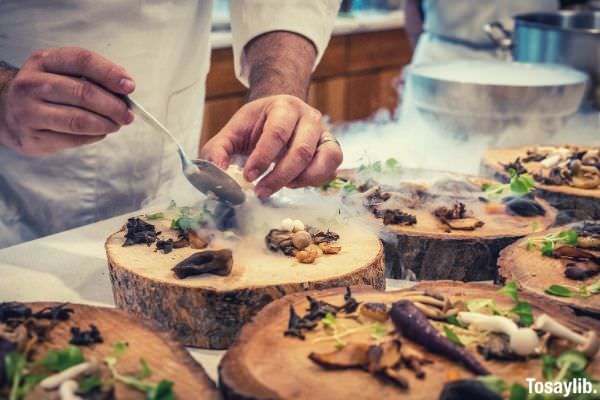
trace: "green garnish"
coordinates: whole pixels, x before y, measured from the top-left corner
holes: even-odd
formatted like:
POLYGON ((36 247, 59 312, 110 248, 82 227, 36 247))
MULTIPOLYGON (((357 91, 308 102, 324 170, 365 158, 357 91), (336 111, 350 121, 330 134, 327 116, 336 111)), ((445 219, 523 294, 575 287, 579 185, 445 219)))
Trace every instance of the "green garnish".
POLYGON ((16 400, 21 397, 21 393, 20 389, 21 381, 26 373, 26 369, 27 361, 25 355, 15 351, 6 354, 4 360, 6 377, 11 386, 9 397, 9 400, 16 400))
POLYGON ((514 307, 509 311, 518 316, 520 324, 524 326, 528 326, 532 325, 534 321, 532 309, 531 305, 525 301, 521 301, 518 294, 518 290, 515 282, 510 280, 504 287, 499 290, 499 293, 506 295, 512 299, 515 303, 514 307))
POLYGON ((461 341, 458 335, 448 327, 449 326, 444 325, 443 330, 446 337, 452 342, 457 345, 461 347, 464 347, 464 345, 461 341))
POLYGON ((387 330, 386 326, 380 323, 375 323, 372 325, 372 329, 371 338, 375 340, 379 340, 386 336, 387 332, 387 330))
POLYGON ((163 212, 159 212, 151 214, 146 214, 145 217, 148 220, 154 220, 163 219, 165 215, 164 214, 163 212))
POLYGON ((600 280, 598 280, 593 283, 589 285, 580 288, 563 286, 564 285, 552 285, 545 289, 545 292, 548 294, 560 297, 588 297, 593 295, 600 294, 600 280))
POLYGON ((99 376, 94 374, 84 378, 79 384, 78 388, 78 392, 84 393, 84 394, 89 392, 101 386, 102 382, 99 376))
POLYGON ((516 170, 510 168, 509 172, 511 177, 509 183, 504 184, 498 183, 494 183, 492 184, 486 183, 482 185, 482 189, 489 198, 500 197, 507 194, 510 194, 518 196, 523 196, 529 194, 535 187, 535 182, 532 176, 526 173, 522 174, 517 174, 516 170))
POLYGON ((394 158, 387 158, 384 162, 380 161, 376 161, 368 164, 363 164, 358 168, 358 172, 374 172, 379 173, 390 172, 397 169, 399 166, 399 162, 394 158))
POLYGON ((572 230, 566 230, 560 232, 548 234, 544 236, 535 238, 529 238, 527 242, 527 250, 531 250, 536 248, 540 248, 542 255, 550 257, 556 248, 564 245, 575 246, 578 240, 578 235, 576 231, 572 230))
POLYGON ((144 359, 140 359, 141 370, 133 375, 122 374, 117 370, 116 365, 128 347, 127 343, 117 342, 113 347, 113 352, 108 356, 104 358, 104 362, 109 369, 114 380, 119 381, 138 391, 143 392, 148 400, 174 400, 175 396, 172 390, 173 382, 164 379, 157 383, 149 382, 145 380, 153 373, 144 359))
POLYGON ((351 181, 340 177, 336 177, 335 179, 319 188, 323 191, 327 191, 330 189, 337 190, 341 190, 347 193, 358 191, 358 189, 355 184, 351 181))
POLYGON ((48 370, 54 372, 59 372, 76 365, 80 364, 84 362, 84 357, 79 347, 72 345, 68 345, 65 349, 57 350, 49 350, 45 357, 41 361, 41 365, 45 367, 48 370))
POLYGON ((446 318, 446 321, 448 324, 463 328, 464 328, 464 326, 458 319, 456 315, 451 315, 446 318))
POLYGON ((527 400, 528 396, 528 390, 522 385, 517 383, 513 383, 510 388, 509 400, 527 400))
POLYGON ((202 209, 191 207, 181 207, 177 216, 172 219, 170 229, 185 231, 192 230, 197 231, 206 225, 210 221, 214 219, 214 215, 205 207, 202 209))

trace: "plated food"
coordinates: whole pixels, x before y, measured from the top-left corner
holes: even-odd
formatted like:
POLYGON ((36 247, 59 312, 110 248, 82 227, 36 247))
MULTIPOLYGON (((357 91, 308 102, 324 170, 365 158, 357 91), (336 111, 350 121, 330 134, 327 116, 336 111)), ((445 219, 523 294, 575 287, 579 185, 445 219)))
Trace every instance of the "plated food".
POLYGON ((511 171, 519 173, 528 173, 534 178, 538 195, 546 200, 560 211, 557 220, 559 224, 588 219, 600 219, 600 147, 564 145, 565 146, 534 146, 514 148, 503 148, 489 150, 483 157, 481 167, 483 175, 492 177, 505 181, 509 179, 511 171))
POLYGON ((581 312, 600 315, 600 221, 582 221, 529 235, 503 250, 499 260, 499 274, 503 279, 515 281, 519 287, 536 294, 545 295, 562 304, 570 306, 581 312))
POLYGON ((224 217, 232 212, 201 207, 176 207, 157 213, 132 218, 122 229, 109 237, 105 244, 116 306, 139 316, 153 319, 187 345, 218 349, 226 348, 233 342, 243 324, 268 303, 287 294, 314 288, 325 288, 359 284, 365 284, 381 290, 385 288, 382 245, 376 235, 356 225, 305 221, 289 217, 270 225, 266 224, 261 232, 240 232, 231 222, 232 216, 224 217))
POLYGON ((551 225, 555 218, 555 210, 544 201, 536 198, 527 192, 533 187, 526 176, 515 177, 515 185, 504 185, 482 178, 446 172, 399 168, 389 160, 385 163, 373 164, 357 170, 344 172, 324 189, 328 191, 336 190, 345 193, 345 202, 365 206, 369 215, 368 220, 381 229, 381 236, 384 242, 387 274, 391 278, 450 279, 471 281, 493 279, 496 275, 496 261, 500 250, 517 239, 526 235, 534 229, 542 229, 551 225))
POLYGON ((135 319, 118 310, 107 308, 73 304, 0 302, 0 398, 13 400, 24 399, 28 400, 133 399, 145 399, 162 400, 195 398, 218 399, 216 386, 182 346, 152 325, 135 319))
POLYGON ((513 283, 501 288, 493 285, 444 281, 420 283, 411 289, 382 293, 366 288, 332 289, 288 296, 268 305, 244 328, 237 342, 228 350, 219 367, 220 384, 226 399, 272 399, 355 398, 359 392, 361 398, 449 399, 464 398, 493 399, 508 398, 508 391, 527 392, 527 379, 569 381, 574 374, 595 383, 600 375, 598 325, 597 321, 576 318, 569 310, 544 301, 537 297, 517 292, 513 283))

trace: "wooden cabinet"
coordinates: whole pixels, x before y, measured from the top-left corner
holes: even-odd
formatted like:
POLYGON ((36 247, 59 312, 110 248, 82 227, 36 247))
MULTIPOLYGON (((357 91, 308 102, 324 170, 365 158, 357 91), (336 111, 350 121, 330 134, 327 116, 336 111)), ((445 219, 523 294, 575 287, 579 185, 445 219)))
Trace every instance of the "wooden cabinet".
MULTIPOLYGON (((309 103, 328 116, 332 122, 340 122, 366 118, 381 107, 393 110, 398 102, 398 96, 394 84, 399 78, 405 65, 410 61, 411 53, 405 31, 400 29, 342 35, 334 36, 313 76, 308 98, 309 103)), ((207 81, 207 95, 201 144, 217 133, 244 101, 247 90, 235 78, 231 48, 213 50, 211 58, 211 67, 207 81)))

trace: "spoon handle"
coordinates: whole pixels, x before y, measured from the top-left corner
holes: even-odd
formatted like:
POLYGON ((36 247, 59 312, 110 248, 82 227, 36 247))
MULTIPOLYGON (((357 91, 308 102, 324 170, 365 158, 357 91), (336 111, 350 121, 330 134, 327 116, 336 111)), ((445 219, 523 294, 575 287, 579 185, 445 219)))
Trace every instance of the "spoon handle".
POLYGON ((181 159, 183 164, 185 165, 189 163, 189 160, 183 149, 177 140, 167 128, 156 118, 149 112, 139 103, 132 98, 124 95, 124 99, 133 113, 141 118, 147 123, 154 128, 169 137, 176 146, 181 159))

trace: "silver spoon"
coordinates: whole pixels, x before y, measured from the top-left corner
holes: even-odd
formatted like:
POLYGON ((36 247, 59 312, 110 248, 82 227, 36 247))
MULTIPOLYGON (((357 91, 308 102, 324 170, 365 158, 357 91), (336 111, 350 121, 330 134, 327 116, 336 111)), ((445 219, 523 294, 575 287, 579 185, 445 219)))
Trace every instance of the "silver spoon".
POLYGON ((206 195, 212 194, 216 195, 219 200, 231 205, 239 205, 245 201, 245 195, 240 186, 236 181, 221 169, 210 161, 201 159, 190 159, 185 153, 183 149, 177 140, 165 126, 136 101, 130 97, 124 97, 124 99, 134 114, 141 118, 152 127, 169 137, 176 146, 182 165, 182 169, 185 176, 194 187, 206 195))

